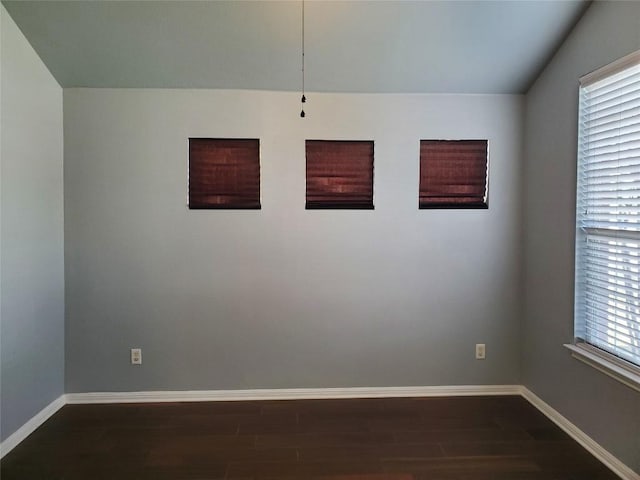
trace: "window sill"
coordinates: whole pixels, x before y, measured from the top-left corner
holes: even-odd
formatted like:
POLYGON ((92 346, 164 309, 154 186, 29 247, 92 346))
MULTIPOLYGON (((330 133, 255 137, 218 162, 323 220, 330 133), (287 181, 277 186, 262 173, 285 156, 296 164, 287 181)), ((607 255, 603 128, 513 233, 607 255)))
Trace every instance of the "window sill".
POLYGON ((601 353, 598 349, 586 345, 578 344, 565 344, 564 346, 571 351, 571 355, 578 360, 621 382, 631 388, 640 392, 640 370, 637 372, 618 363, 614 360, 606 357, 610 356, 604 352, 601 353))

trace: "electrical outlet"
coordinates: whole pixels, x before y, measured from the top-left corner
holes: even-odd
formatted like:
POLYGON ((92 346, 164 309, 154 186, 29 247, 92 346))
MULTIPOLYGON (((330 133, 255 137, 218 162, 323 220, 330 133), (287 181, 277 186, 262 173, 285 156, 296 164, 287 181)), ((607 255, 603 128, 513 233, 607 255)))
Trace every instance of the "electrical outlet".
POLYGON ((139 365, 142 364, 142 350, 139 348, 135 348, 131 349, 131 364, 135 365, 139 365))
POLYGON ((476 359, 480 360, 484 360, 485 358, 485 344, 476 344, 475 351, 475 353, 476 359))

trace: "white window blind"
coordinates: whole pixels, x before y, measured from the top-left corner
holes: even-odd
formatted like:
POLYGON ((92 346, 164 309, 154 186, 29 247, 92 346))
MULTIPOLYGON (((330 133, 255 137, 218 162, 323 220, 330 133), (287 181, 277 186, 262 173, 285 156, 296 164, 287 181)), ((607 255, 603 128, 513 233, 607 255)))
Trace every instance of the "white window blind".
POLYGON ((580 89, 577 202, 575 334, 577 342, 586 342, 627 362, 640 366, 640 51, 583 79, 580 89))

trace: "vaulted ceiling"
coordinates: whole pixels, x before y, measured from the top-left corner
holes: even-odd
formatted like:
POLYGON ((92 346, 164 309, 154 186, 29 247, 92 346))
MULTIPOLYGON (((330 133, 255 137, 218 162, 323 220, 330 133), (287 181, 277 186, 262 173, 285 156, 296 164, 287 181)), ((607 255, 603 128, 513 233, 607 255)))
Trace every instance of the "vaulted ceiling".
MULTIPOLYGON (((37 1, 22 0, 2 2, 62 87, 126 87, 250 89, 296 91, 301 87, 302 1, 37 1)), ((337 92, 423 93, 524 93, 588 5, 584 0, 554 1, 308 1, 305 5, 306 89, 310 91, 337 92)))

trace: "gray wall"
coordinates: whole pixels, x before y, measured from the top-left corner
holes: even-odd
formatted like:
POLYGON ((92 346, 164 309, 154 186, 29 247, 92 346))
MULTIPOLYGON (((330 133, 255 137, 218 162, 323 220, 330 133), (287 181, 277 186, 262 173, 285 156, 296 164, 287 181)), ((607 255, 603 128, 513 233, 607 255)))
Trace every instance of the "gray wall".
POLYGON ((427 385, 519 383, 520 200, 523 100, 522 96, 478 95, 364 95, 308 94, 307 119, 300 119, 298 93, 232 91, 65 89, 65 157, 66 339, 66 386, 68 392, 145 390, 427 385), (244 137, 261 139, 262 211, 188 211, 187 206, 187 139, 191 137, 244 137), (417 210, 419 138, 488 138, 490 143, 490 210, 417 210), (305 211, 304 139, 370 139, 375 141, 375 211, 305 211), (143 366, 129 365, 129 348, 143 348, 143 366), (487 360, 475 361, 474 343, 487 343, 487 360))
POLYGON ((63 172, 62 89, 52 77, 4 9, 0 5, 1 27, 1 80, 0 109, 2 113, 0 158, 1 196, 0 274, 1 290, 0 318, 1 324, 1 398, 0 435, 3 440, 64 391, 64 285, 63 236, 63 172))
POLYGON ((640 394, 571 357, 561 344, 571 342, 573 334, 574 250, 578 80, 580 76, 640 48, 640 2, 595 2, 528 93, 525 126, 526 137, 525 184, 525 293, 524 297, 525 319, 523 331, 523 378, 524 384, 636 471, 640 472, 640 394))

